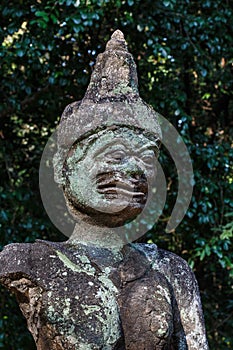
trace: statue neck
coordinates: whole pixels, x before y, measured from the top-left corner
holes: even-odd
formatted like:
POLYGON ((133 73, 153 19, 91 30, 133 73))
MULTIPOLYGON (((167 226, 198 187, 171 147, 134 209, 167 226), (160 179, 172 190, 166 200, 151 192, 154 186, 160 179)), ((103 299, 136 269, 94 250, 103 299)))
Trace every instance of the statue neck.
POLYGON ((68 242, 72 244, 76 244, 80 243, 84 245, 89 245, 98 247, 107 248, 113 250, 121 250, 125 244, 121 238, 116 232, 113 228, 98 226, 92 225, 83 221, 81 221, 76 224, 73 232, 71 236, 68 241, 68 242))

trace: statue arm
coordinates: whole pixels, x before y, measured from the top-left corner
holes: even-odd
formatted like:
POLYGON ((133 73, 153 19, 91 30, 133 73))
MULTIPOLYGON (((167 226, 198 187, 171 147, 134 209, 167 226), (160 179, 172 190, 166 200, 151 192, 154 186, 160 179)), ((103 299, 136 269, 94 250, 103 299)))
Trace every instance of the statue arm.
MULTIPOLYGON (((185 338, 187 345, 187 349, 192 350, 208 350, 208 343, 206 337, 206 333, 204 319, 201 302, 200 296, 199 289, 195 276, 188 265, 183 259, 179 258, 180 261, 178 266, 180 270, 178 274, 175 278, 177 283, 176 282, 174 290, 175 298, 175 302, 177 310, 177 316, 180 320, 180 322, 185 338), (179 280, 182 279, 182 282, 179 280)), ((182 350, 183 348, 178 347, 178 350, 182 350)))
POLYGON ((173 291, 174 299, 174 341, 176 345, 174 345, 174 350, 186 350, 184 349, 193 350, 209 350, 207 341, 203 314, 198 285, 194 274, 188 265, 187 262, 178 256, 172 253, 160 250, 159 255, 160 256, 156 263, 156 267, 163 271, 164 274, 170 283, 173 291))
POLYGON ((9 290, 14 293, 19 304, 19 306, 23 314, 27 321, 27 325, 29 330, 32 334, 36 343, 39 341, 40 317, 41 300, 43 289, 38 284, 36 280, 35 269, 36 264, 33 259, 32 248, 33 250, 33 244, 16 243, 7 245, 0 253, 0 283, 9 290))
POLYGON ((180 320, 185 337, 188 349, 193 350, 197 350, 201 349, 204 350, 208 350, 208 344, 206 336, 205 326, 201 302, 199 292, 198 286, 195 278, 193 274, 191 274, 193 280, 192 287, 192 291, 190 290, 188 298, 186 293, 186 300, 185 297, 185 293, 182 295, 177 295, 176 299, 178 316, 180 320))

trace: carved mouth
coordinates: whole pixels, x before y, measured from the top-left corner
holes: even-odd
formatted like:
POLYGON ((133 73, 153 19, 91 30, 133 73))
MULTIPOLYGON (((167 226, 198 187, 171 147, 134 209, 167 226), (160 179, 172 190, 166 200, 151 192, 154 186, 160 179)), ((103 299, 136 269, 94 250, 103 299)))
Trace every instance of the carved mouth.
POLYGON ((129 199, 140 200, 140 201, 144 199, 146 195, 147 191, 147 185, 145 179, 139 179, 131 177, 126 179, 120 175, 115 173, 114 174, 110 173, 106 173, 97 175, 96 183, 97 187, 97 192, 101 194, 105 195, 106 198, 113 198, 126 197, 129 199))

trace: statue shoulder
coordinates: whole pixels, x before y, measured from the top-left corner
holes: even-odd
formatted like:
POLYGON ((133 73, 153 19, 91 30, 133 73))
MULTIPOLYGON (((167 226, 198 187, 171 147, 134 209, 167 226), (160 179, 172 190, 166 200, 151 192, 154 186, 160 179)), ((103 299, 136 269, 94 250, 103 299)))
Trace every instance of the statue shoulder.
POLYGON ((4 247, 2 251, 0 253, 0 279, 12 275, 12 274, 25 273, 29 272, 30 267, 28 266, 28 262, 30 254, 31 246, 33 244, 27 243, 11 243, 4 247))
POLYGON ((188 264, 184 259, 173 253, 162 249, 158 249, 158 253, 157 258, 154 262, 153 269, 162 273, 166 278, 170 284, 174 294, 175 299, 180 310, 184 310, 184 312, 188 312, 190 305, 195 305, 196 310, 191 310, 190 315, 193 311, 193 317, 199 318, 200 317, 202 318, 201 323, 203 323, 202 313, 199 288, 195 275, 188 264))
POLYGON ((146 257, 149 262, 153 264, 156 260, 158 256, 158 252, 159 250, 156 244, 146 243, 133 243, 132 245, 135 249, 139 251, 146 257))
POLYGON ((162 271, 172 285, 178 283, 183 290, 187 290, 189 287, 193 292, 198 290, 196 279, 194 274, 187 262, 179 256, 171 252, 162 249, 158 249, 158 253, 157 258, 154 263, 153 267, 162 271))
POLYGON ((199 293, 198 291, 198 287, 195 276, 188 264, 184 259, 177 255, 173 253, 159 248, 154 244, 148 244, 139 243, 134 246, 143 253, 151 264, 153 270, 158 272, 164 275, 170 284, 173 286, 179 285, 180 291, 186 295, 185 291, 190 291, 191 294, 199 293))
POLYGON ((10 281, 17 280, 24 278, 28 278, 33 281, 35 278, 35 272, 38 267, 38 261, 45 263, 45 258, 52 249, 48 244, 42 243, 44 241, 37 241, 34 243, 13 243, 6 245, 0 253, 0 282, 4 285, 9 285, 10 281))

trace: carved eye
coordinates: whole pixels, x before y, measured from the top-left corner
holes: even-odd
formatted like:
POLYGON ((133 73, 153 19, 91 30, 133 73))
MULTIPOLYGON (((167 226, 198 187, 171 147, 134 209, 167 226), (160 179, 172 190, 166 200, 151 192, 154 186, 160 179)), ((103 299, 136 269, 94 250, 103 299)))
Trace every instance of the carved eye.
POLYGON ((154 154, 153 152, 149 152, 151 153, 142 154, 141 159, 144 163, 145 164, 151 166, 153 166, 154 154))
POLYGON ((115 163, 120 163, 123 159, 125 156, 125 152, 121 150, 115 150, 117 151, 113 151, 106 154, 107 160, 108 160, 115 163))

